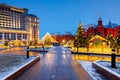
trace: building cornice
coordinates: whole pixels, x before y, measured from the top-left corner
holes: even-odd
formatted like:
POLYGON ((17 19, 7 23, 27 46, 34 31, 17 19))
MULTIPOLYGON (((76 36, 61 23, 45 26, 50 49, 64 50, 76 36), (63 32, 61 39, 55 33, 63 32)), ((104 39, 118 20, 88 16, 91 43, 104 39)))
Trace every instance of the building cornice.
POLYGON ((25 34, 29 34, 29 32, 24 30, 17 30, 5 29, 0 29, 0 32, 13 33, 20 33, 25 34))

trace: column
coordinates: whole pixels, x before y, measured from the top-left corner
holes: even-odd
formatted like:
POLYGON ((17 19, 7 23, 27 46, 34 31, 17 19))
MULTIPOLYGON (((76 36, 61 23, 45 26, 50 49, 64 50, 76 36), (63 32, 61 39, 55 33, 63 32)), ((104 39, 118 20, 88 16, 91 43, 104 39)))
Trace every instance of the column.
POLYGON ((30 37, 29 34, 26 34, 27 38, 27 43, 28 45, 29 37, 30 37))
POLYGON ((3 31, 2 36, 3 44, 5 42, 4 37, 4 33, 3 31))
POLYGON ((9 38, 11 41, 11 33, 9 33, 9 38))
POLYGON ((23 34, 21 34, 21 39, 23 42, 23 34))
POLYGON ((17 39, 17 32, 16 34, 16 41, 17 39))

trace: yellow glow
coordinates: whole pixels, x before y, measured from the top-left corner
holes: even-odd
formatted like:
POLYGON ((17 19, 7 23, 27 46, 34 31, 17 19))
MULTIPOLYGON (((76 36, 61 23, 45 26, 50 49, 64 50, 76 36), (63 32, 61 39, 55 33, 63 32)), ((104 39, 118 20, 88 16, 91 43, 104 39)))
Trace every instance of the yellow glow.
POLYGON ((19 12, 23 12, 25 11, 21 9, 20 11, 20 9, 10 8, 11 10, 19 12))
MULTIPOLYGON (((82 60, 89 61, 93 61, 102 60, 107 61, 111 61, 111 57, 109 56, 95 56, 83 55, 79 55, 75 54, 77 55, 73 55, 73 58, 77 60, 82 60)), ((118 62, 120 62, 120 58, 117 57, 116 60, 118 62)))
MULTIPOLYGON (((78 48, 78 52, 88 52, 98 53, 107 54, 111 54, 112 53, 111 48, 104 48, 100 47, 102 48, 88 48, 90 49, 84 48, 78 48), (87 50, 88 50, 89 51, 87 51, 87 50)), ((77 48, 73 47, 72 48, 73 51, 77 51, 77 48)))
POLYGON ((29 32, 28 31, 18 30, 5 29, 0 29, 0 32, 4 32, 15 33, 20 33, 29 34, 29 32))

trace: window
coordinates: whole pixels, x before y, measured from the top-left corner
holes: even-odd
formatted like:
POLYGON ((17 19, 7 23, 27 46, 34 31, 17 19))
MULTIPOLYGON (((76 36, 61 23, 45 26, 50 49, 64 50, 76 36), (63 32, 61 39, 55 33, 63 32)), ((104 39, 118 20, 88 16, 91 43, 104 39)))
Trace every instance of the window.
POLYGON ((27 34, 23 34, 23 39, 27 39, 27 34))
POLYGON ((0 33, 0 40, 2 40, 2 33, 0 33))
POLYGON ((17 39, 20 40, 21 40, 21 34, 17 34, 17 39))
POLYGON ((16 34, 15 33, 11 33, 11 40, 16 40, 16 34))
POLYGON ((9 39, 9 33, 4 33, 4 39, 7 40, 9 39))

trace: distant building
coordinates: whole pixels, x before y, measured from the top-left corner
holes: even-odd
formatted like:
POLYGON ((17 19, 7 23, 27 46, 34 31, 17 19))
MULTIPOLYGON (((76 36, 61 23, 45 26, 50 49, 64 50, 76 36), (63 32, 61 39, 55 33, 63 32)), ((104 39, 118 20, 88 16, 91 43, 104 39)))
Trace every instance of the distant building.
POLYGON ((30 41, 38 41, 39 39, 39 18, 37 16, 33 15, 29 14, 31 15, 26 16, 28 17, 28 29, 30 33, 30 39, 29 37, 30 41))
POLYGON ((7 5, 7 4, 0 3, 0 41, 3 41, 1 42, 16 40, 25 41, 27 42, 33 40, 38 40, 39 38, 39 18, 37 16, 29 15, 28 13, 28 9, 23 8, 19 8, 7 5))
POLYGON ((42 36, 41 42, 45 45, 43 46, 52 46, 50 45, 56 46, 60 46, 60 43, 53 38, 48 31, 43 38, 42 36))
POLYGON ((91 26, 87 29, 86 34, 87 38, 88 36, 92 36, 99 35, 105 38, 109 35, 113 35, 111 36, 116 37, 119 30, 120 30, 120 26, 116 25, 118 24, 112 24, 110 21, 109 24, 106 26, 105 27, 102 23, 102 19, 100 18, 99 18, 97 27, 91 26))
POLYGON ((73 41, 74 40, 74 36, 68 32, 62 35, 58 35, 56 34, 51 36, 53 37, 53 38, 60 43, 64 43, 63 44, 68 42, 69 41, 73 41))

